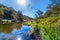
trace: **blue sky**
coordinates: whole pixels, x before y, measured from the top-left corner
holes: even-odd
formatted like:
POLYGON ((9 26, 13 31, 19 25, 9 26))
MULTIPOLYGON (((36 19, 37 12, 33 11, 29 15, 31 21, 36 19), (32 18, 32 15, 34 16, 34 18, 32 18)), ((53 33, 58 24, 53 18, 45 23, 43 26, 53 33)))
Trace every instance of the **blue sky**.
POLYGON ((47 9, 46 8, 49 3, 50 5, 50 0, 27 0, 29 1, 25 4, 29 4, 25 7, 21 7, 23 6, 17 4, 17 0, 0 0, 0 3, 6 6, 11 7, 13 7, 17 12, 18 10, 22 11, 23 14, 28 16, 34 18, 34 14, 35 14, 37 10, 40 10, 44 12, 45 13, 47 9))

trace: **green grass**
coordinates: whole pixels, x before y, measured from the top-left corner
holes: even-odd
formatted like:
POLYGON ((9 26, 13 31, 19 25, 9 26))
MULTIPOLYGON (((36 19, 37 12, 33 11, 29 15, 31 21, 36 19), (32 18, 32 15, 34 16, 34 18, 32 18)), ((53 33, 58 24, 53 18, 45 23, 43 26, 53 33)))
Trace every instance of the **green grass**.
MULTIPOLYGON (((24 24, 31 25, 33 29, 33 33, 35 31, 37 30, 34 30, 39 28, 40 30, 39 29, 40 33, 39 35, 40 35, 42 40, 60 40, 60 16, 50 16, 46 18, 37 19, 36 21, 31 22, 27 22, 24 24)), ((37 32, 35 32, 35 33, 36 33, 37 32)))

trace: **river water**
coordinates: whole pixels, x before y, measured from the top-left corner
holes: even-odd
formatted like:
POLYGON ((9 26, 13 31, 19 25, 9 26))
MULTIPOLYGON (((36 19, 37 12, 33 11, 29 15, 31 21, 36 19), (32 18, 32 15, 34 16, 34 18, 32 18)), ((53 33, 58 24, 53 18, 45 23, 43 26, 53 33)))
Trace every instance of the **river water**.
POLYGON ((14 23, 14 24, 1 25, 0 26, 0 40, 31 40, 30 36, 29 35, 30 31, 31 33, 32 27, 31 26, 23 25, 14 23))

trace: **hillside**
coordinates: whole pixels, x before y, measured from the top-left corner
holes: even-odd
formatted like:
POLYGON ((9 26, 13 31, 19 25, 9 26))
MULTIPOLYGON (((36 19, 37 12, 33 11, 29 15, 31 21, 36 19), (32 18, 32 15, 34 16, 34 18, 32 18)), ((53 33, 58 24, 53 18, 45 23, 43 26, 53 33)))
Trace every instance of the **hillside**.
POLYGON ((16 21, 18 20, 22 20, 20 19, 25 20, 29 20, 27 19, 31 20, 34 18, 31 18, 22 14, 22 11, 17 11, 12 8, 13 7, 8 7, 1 4, 0 5, 0 20, 3 19, 5 19, 12 20, 12 19, 16 21))
POLYGON ((24 15, 23 18, 23 20, 35 20, 32 18, 24 15))
POLYGON ((0 19, 16 19, 14 17, 18 16, 16 15, 17 13, 12 7, 8 7, 1 4, 0 5, 0 19))
POLYGON ((44 40, 60 40, 60 3, 59 5, 49 9, 50 10, 47 10, 45 14, 43 16, 39 17, 37 17, 34 21, 30 22, 26 22, 27 25, 31 25, 33 29, 32 32, 34 32, 35 36, 37 33, 41 39, 44 40))

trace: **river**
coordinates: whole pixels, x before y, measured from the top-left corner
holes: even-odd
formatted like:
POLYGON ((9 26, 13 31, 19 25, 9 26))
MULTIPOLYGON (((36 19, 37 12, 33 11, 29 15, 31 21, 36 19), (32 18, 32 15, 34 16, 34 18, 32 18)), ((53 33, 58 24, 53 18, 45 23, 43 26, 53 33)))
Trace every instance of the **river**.
POLYGON ((30 36, 29 38, 29 33, 32 29, 32 27, 30 26, 25 25, 21 25, 19 22, 19 24, 15 23, 11 23, 11 24, 0 25, 0 40, 31 40, 30 36))

